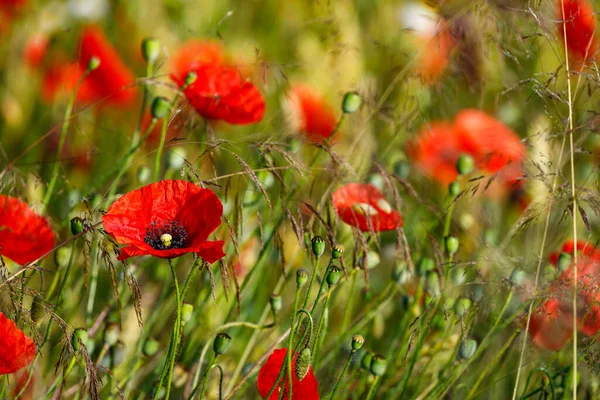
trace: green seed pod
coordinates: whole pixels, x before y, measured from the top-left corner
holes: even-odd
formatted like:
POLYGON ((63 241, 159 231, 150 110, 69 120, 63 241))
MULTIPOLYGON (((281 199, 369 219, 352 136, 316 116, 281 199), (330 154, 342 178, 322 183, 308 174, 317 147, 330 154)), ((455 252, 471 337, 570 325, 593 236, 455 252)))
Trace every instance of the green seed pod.
POLYGON ((106 328, 104 334, 104 342, 110 346, 114 346, 119 340, 120 334, 120 330, 117 324, 113 323, 110 323, 106 328))
POLYGON ((373 375, 378 376, 382 376, 384 373, 386 369, 387 365, 387 361, 385 357, 381 355, 374 355, 371 361, 370 367, 370 371, 373 375))
POLYGON ((81 345, 85 346, 86 348, 89 340, 89 335, 86 329, 82 328, 78 328, 76 329, 75 329, 72 335, 72 346, 75 351, 79 351, 81 349, 81 345))
POLYGON ((471 300, 475 303, 479 301, 480 301, 483 296, 483 287, 480 285, 474 285, 473 288, 471 295, 471 300))
POLYGON ((329 286, 333 286, 336 285, 341 277, 342 273, 341 269, 335 266, 332 266, 329 271, 328 275, 327 276, 327 282, 329 286))
POLYGON ((213 351, 214 351, 216 355, 220 355, 226 352, 228 348, 230 345, 232 338, 226 333, 218 333, 215 338, 213 346, 213 351))
POLYGON ((525 272, 519 269, 514 269, 511 274, 510 277, 510 281, 512 285, 517 286, 521 285, 525 280, 526 276, 525 272))
POLYGON ((477 349, 477 343, 475 340, 471 339, 467 339, 465 340, 464 340, 460 343, 458 352, 460 357, 464 360, 467 360, 471 358, 475 353, 477 349))
POLYGON ((425 276, 427 273, 435 268, 435 263, 433 259, 425 257, 422 257, 417 264, 417 273, 421 276, 425 276))
POLYGON ((347 114, 356 112, 360 107, 362 102, 361 98, 357 93, 353 92, 347 92, 344 96, 342 103, 342 108, 343 112, 347 114))
POLYGON ((394 174, 403 179, 405 179, 409 176, 411 167, 409 162, 405 160, 400 160, 393 165, 393 168, 394 174))
POLYGON ((314 236, 311 241, 312 243, 312 250, 314 255, 318 257, 319 257, 324 253, 325 249, 325 241, 322 237, 318 236, 314 236))
POLYGON ((461 186, 459 182, 457 181, 453 181, 455 182, 450 183, 448 188, 449 194, 450 196, 454 198, 458 196, 460 194, 461 190, 461 186))
POLYGON ((459 317, 462 317, 467 314, 471 307, 472 303, 470 299, 465 297, 461 297, 455 302, 454 306, 454 310, 455 314, 459 317))
POLYGON ((282 307, 282 297, 279 295, 274 293, 274 294, 271 295, 270 300, 270 304, 274 312, 276 313, 280 311, 282 307))
POLYGON ((193 305, 188 303, 184 303, 182 306, 181 312, 181 316, 184 323, 188 322, 192 317, 194 311, 194 307, 193 305))
POLYGON ((151 106, 151 113, 154 119, 163 119, 169 114, 171 107, 169 100, 166 97, 158 96, 153 99, 151 106))
POLYGON ((361 361, 361 368, 369 370, 370 368, 371 362, 373 357, 373 353, 367 351, 364 355, 361 361))
POLYGON ((68 265, 71 255, 71 247, 67 246, 63 246, 58 248, 55 252, 54 256, 54 260, 57 266, 61 267, 65 267, 68 265))
POLYGON ((333 247, 332 252, 332 258, 335 259, 339 259, 342 255, 343 254, 345 249, 343 245, 337 245, 333 247))
POLYGON ((457 170, 459 174, 464 176, 469 174, 473 171, 474 167, 474 158, 467 154, 462 154, 458 159, 456 165, 457 170))
POLYGON ((454 254, 458 251, 459 245, 459 239, 455 237, 449 236, 448 236, 444 238, 444 242, 446 250, 449 255, 453 255, 454 254))
POLYGON ((296 282, 298 287, 302 287, 308 281, 309 277, 309 272, 305 268, 301 268, 297 270, 296 275, 296 282))
POLYGON ((191 85, 196 81, 197 77, 197 73, 193 71, 191 71, 186 75, 184 83, 184 87, 190 86, 191 85))
POLYGON ((359 335, 354 335, 352 339, 352 349, 355 351, 359 350, 363 345, 365 340, 363 336, 359 335))
POLYGON ((87 68, 89 72, 96 70, 101 64, 101 59, 95 56, 92 56, 89 61, 88 64, 87 68))
POLYGON ((157 59, 160 53, 160 44, 158 40, 154 38, 150 37, 142 40, 141 50, 144 60, 149 63, 154 63, 157 59))
POLYGON ((149 338, 145 341, 143 349, 143 354, 148 357, 150 357, 154 355, 158 352, 160 345, 158 341, 152 338, 149 338))
POLYGON ((297 357, 294 368, 295 373, 298 380, 301 381, 306 377, 310 368, 312 359, 312 355, 310 350, 307 346, 307 348, 303 349, 297 357))
POLYGON ((558 269, 562 272, 566 271, 570 266, 572 262, 572 258, 571 254, 565 252, 561 252, 559 256, 557 261, 557 265, 558 269))
POLYGON ((79 217, 75 217, 70 220, 70 226, 72 234, 72 235, 76 235, 82 232, 84 228, 84 220, 79 217))
POLYGON ((431 271, 427 274, 425 284, 425 289, 428 294, 432 296, 439 296, 441 293, 440 283, 438 274, 434 271, 431 271))

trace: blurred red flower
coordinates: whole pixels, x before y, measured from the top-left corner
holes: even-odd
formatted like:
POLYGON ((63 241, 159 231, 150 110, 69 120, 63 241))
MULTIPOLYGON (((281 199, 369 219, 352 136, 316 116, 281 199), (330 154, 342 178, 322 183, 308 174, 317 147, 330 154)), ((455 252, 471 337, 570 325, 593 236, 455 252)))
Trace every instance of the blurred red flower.
POLYGON ((304 134, 310 141, 318 143, 323 143, 331 137, 335 130, 337 123, 337 117, 332 109, 321 95, 315 90, 307 86, 301 85, 294 85, 287 94, 284 103, 288 122, 293 130, 298 133, 304 134))
POLYGON ((208 65, 227 65, 222 46, 218 42, 203 40, 190 40, 177 50, 170 60, 171 68, 172 73, 179 79, 184 79, 189 72, 208 65))
POLYGON ((451 52, 455 46, 455 41, 445 21, 440 19, 439 28, 435 35, 423 39, 424 42, 423 49, 419 56, 418 63, 418 69, 421 76, 426 83, 431 84, 437 81, 448 65, 451 52))
POLYGON ((534 343, 540 348, 552 350, 558 350, 572 337, 572 329, 568 326, 569 314, 563 312, 560 301, 556 299, 550 299, 533 312, 530 319, 529 334, 534 343))
POLYGON ((332 196, 333 200, 333 205, 337 213, 344 222, 350 225, 357 227, 364 232, 371 231, 375 232, 393 230, 404 225, 401 215, 397 211, 393 210, 390 204, 386 201, 381 193, 375 186, 369 184, 351 183, 341 187, 334 192, 332 196))
POLYGON ((190 252, 196 253, 210 264, 223 257, 223 241, 207 241, 208 237, 220 225, 223 207, 217 196, 211 190, 201 188, 190 182, 179 180, 164 180, 140 188, 124 195, 113 203, 103 217, 104 229, 119 243, 129 246, 122 248, 118 259, 123 260, 135 256, 150 255, 162 258, 174 258, 190 252))
POLYGON ((18 328, 13 321, 8 319, 4 314, 0 312, 0 375, 11 374, 29 365, 34 359, 36 352, 36 348, 32 339, 25 335, 25 333, 18 328))
POLYGON ((47 49, 48 45, 48 37, 44 34, 39 33, 31 36, 25 45, 23 55, 24 60, 27 65, 32 68, 36 68, 40 66, 46 54, 47 49))
POLYGON ((17 383, 15 386, 12 394, 14 398, 23 391, 19 399, 24 400, 33 400, 35 392, 34 391, 35 383, 35 379, 33 374, 29 380, 29 371, 26 370, 19 374, 17 379, 17 383), (24 386, 27 384, 27 387, 24 386))
MULTIPOLYGON (((274 350, 260 370, 258 374, 258 378, 257 382, 259 393, 264 400, 276 382, 283 364, 284 365, 287 349, 283 348, 274 350)), ((318 392, 318 383, 313 371, 312 367, 309 367, 308 373, 302 380, 298 380, 295 373, 292 374, 292 399, 312 400, 316 400, 320 399, 318 392)), ((281 389, 281 382, 270 396, 268 400, 278 400, 281 389)), ((287 400, 289 388, 288 380, 286 374, 285 381, 283 399, 287 400)), ((293 358, 293 363, 297 356, 297 353, 293 358)))
POLYGON ((566 43, 568 51, 577 58, 577 63, 582 65, 594 57, 598 49, 596 37, 596 30, 597 26, 596 17, 592 4, 586 0, 557 0, 557 19, 561 22, 557 32, 559 41, 564 44, 566 30, 566 43))
POLYGON ((51 251, 54 246, 54 234, 45 218, 34 213, 25 202, 11 196, 0 195, 0 255, 12 260, 21 265, 24 265, 34 261, 51 251))

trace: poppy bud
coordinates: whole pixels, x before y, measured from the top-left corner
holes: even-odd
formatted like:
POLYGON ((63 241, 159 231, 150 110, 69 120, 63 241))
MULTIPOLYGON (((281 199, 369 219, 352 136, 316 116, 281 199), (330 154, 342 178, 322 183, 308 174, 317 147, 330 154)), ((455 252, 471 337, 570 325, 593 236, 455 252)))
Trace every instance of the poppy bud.
POLYGON ((452 198, 456 197, 460 194, 461 188, 460 183, 456 181, 455 181, 449 184, 449 193, 452 198))
POLYGON ((432 296, 438 296, 442 293, 441 292, 439 277, 436 272, 432 271, 430 271, 427 275, 425 285, 425 291, 432 296))
POLYGON ((417 273, 422 276, 425 276, 427 273, 435 268, 435 264, 433 260, 431 258, 423 257, 422 257, 417 264, 417 273))
POLYGON ((301 353, 297 356, 295 364, 295 368, 294 368, 297 379, 301 381, 305 378, 308 373, 311 363, 312 355, 310 350, 311 349, 307 347, 301 351, 301 353))
POLYGON ((79 217, 75 217, 71 219, 70 224, 71 231, 73 235, 76 235, 82 232, 84 228, 84 221, 79 217))
POLYGON ((181 317, 183 322, 185 323, 189 321, 192 317, 193 311, 194 311, 194 307, 193 305, 188 303, 184 303, 182 306, 181 313, 181 317))
POLYGON ((466 339, 460 343, 458 352, 460 357, 465 360, 467 360, 471 358, 475 353, 477 348, 477 343, 475 340, 471 339, 466 339))
POLYGON ((367 351, 363 357, 361 361, 361 367, 364 369, 370 369, 371 362, 373 357, 373 353, 367 351))
POLYGON ((385 357, 381 355, 376 355, 372 357, 372 358, 370 366, 370 371, 373 375, 378 376, 382 376, 384 373, 386 369, 387 365, 387 361, 385 357))
POLYGON ((220 355, 226 352, 231 342, 231 337, 226 333, 218 333, 215 338, 213 346, 213 351, 214 351, 216 355, 220 355))
POLYGON ((141 47, 142 55, 146 62, 150 63, 154 63, 157 59, 160 53, 160 44, 158 40, 154 38, 151 37, 143 39, 141 47))
POLYGON ((525 279, 527 277, 526 276, 525 272, 519 269, 514 269, 511 274, 510 277, 510 281, 512 285, 517 286, 521 285, 525 279))
POLYGON ((347 92, 344 96, 342 103, 342 108, 343 112, 347 114, 356 112, 361 105, 362 101, 360 95, 354 92, 347 92))
POLYGON ((137 177, 138 181, 142 184, 149 182, 152 175, 152 174, 149 168, 145 166, 141 167, 137 170, 137 177))
POLYGON ((171 106, 168 99, 164 97, 158 96, 153 99, 151 107, 151 113, 154 119, 161 119, 166 117, 169 113, 171 106))
POLYGON ((359 350, 363 345, 365 340, 363 336, 359 335, 354 335, 352 339, 352 349, 355 351, 359 350))
POLYGON ((55 252, 54 256, 54 260, 57 266, 63 267, 67 266, 71 256, 71 248, 66 246, 63 246, 58 248, 55 252))
POLYGON ((184 83, 185 87, 186 87, 193 84, 196 80, 197 78, 197 74, 195 71, 191 71, 186 75, 184 83))
POLYGON ((459 242, 458 238, 450 236, 448 236, 444 238, 444 242, 446 250, 449 255, 454 255, 457 251, 459 246, 459 242))
POLYGON ((557 265, 558 269, 562 272, 566 271, 570 266, 572 261, 572 257, 571 254, 565 252, 561 252, 559 256, 557 261, 557 265))
POLYGON ((109 346, 113 346, 118 342, 120 334, 120 330, 117 324, 114 323, 110 323, 106 328, 104 333, 104 337, 105 343, 109 345, 109 346))
POLYGON ((31 306, 30 312, 32 321, 35 323, 39 322, 43 317, 44 315, 44 308, 42 305, 42 301, 40 297, 38 296, 34 296, 31 306))
POLYGON ((87 68, 87 70, 91 72, 92 71, 96 70, 100 65, 101 64, 101 60, 97 57, 96 56, 92 56, 89 61, 87 68))
POLYGON ((327 276, 327 282, 329 286, 333 286, 337 284, 341 276, 342 272, 338 267, 334 266, 332 266, 329 271, 329 272, 327 276))
POLYGON ((457 316, 460 317, 464 316, 469 310, 471 308, 472 302, 469 298, 463 297, 461 297, 455 302, 454 307, 454 311, 457 316))
POLYGON ((400 160, 393 165, 393 168, 394 174, 403 179, 407 178, 410 172, 410 165, 408 161, 404 160, 400 160))
POLYGON ((296 282, 298 287, 302 287, 308 281, 309 275, 308 271, 303 268, 301 268, 297 270, 296 275, 296 282))
POLYGON ((345 249, 343 245, 337 245, 333 247, 332 252, 332 257, 333 259, 337 259, 341 257, 345 249))
POLYGON ((159 342, 156 340, 152 338, 148 338, 144 344, 143 350, 143 354, 146 356, 150 357, 157 353, 159 349, 159 342))
POLYGON ((322 237, 318 236, 314 236, 311 241, 312 243, 312 250, 315 256, 319 257, 324 253, 325 249, 325 241, 322 237))
POLYGON ((460 175, 467 175, 472 172, 472 171, 474 167, 474 160, 471 156, 467 154, 463 154, 458 158, 456 166, 457 170, 460 175))
POLYGON ((89 335, 86 329, 82 328, 78 328, 76 329, 75 329, 72 335, 71 342, 72 340, 72 346, 75 351, 79 351, 80 348, 82 343, 84 347, 87 347, 87 344, 89 340, 89 335))
POLYGON ((282 306, 282 299, 280 295, 276 294, 272 294, 270 298, 270 304, 275 314, 281 310, 282 306))

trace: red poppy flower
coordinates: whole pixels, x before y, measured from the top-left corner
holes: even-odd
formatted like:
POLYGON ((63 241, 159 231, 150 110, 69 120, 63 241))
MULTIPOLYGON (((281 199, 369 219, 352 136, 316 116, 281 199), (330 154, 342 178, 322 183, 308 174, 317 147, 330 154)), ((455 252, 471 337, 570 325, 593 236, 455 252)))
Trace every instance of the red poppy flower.
POLYGON ((44 34, 36 34, 29 38, 29 39, 25 45, 23 56, 25 62, 29 67, 34 68, 39 67, 43 60, 45 56, 47 50, 48 44, 48 37, 44 34))
POLYGON ((10 374, 14 373, 30 364, 34 359, 36 352, 36 348, 32 339, 27 336, 17 327, 13 321, 8 319, 4 314, 0 312, 0 375, 10 374))
POLYGON ((455 42, 445 22, 440 19, 440 27, 438 32, 432 37, 424 39, 424 48, 419 56, 418 65, 419 72, 424 81, 429 84, 434 83, 444 71, 448 65, 451 52, 455 45, 455 42))
POLYGON ((207 241, 208 237, 220 225, 223 207, 217 196, 211 190, 201 188, 190 182, 179 180, 164 180, 143 187, 126 194, 114 202, 103 217, 104 229, 119 243, 129 246, 122 248, 118 260, 124 260, 133 256, 151 255, 162 258, 174 258, 190 252, 196 253, 208 262, 212 263, 223 257, 223 241, 207 241))
POLYGON ((597 51, 596 29, 597 25, 593 7, 587 0, 557 0, 557 19, 562 22, 559 24, 557 32, 559 41, 564 44, 565 32, 566 30, 566 42, 567 48, 571 54, 577 57, 577 63, 584 64, 590 59, 594 57, 597 51))
POLYGON ((25 265, 38 259, 50 251, 54 246, 54 235, 46 219, 36 214, 29 208, 27 204, 16 198, 4 195, 0 195, 0 255, 12 260, 21 265, 25 265))
POLYGON ((296 132, 304 134, 309 140, 318 143, 323 143, 330 138, 335 130, 338 120, 334 112, 324 99, 318 92, 311 88, 303 85, 296 85, 290 90, 285 99, 284 105, 286 109, 288 121, 292 129, 296 132))
POLYGON ((381 193, 375 186, 369 184, 351 183, 336 190, 333 194, 333 205, 337 213, 343 221, 350 225, 357 227, 362 231, 376 231, 374 232, 393 230, 404 225, 401 215, 397 211, 393 210, 390 204, 386 201, 381 193))
POLYGON ((23 392, 19 398, 19 399, 24 400, 33 400, 35 392, 34 393, 35 380, 34 376, 29 377, 29 371, 25 371, 21 372, 17 379, 17 383, 14 388, 12 395, 16 398, 17 394, 23 392), (24 386, 27 384, 27 387, 24 386))
POLYGON ((538 347, 551 350, 558 350, 572 337, 572 329, 568 325, 568 321, 572 320, 569 313, 565 313, 558 299, 550 299, 533 312, 530 319, 529 334, 531 338, 538 347))
POLYGON ((183 80, 189 72, 208 65, 227 65, 222 47, 219 43, 211 41, 199 40, 190 40, 180 47, 170 60, 172 70, 174 75, 183 80))
MULTIPOLYGON (((283 364, 284 365, 287 349, 275 349, 259 371, 257 384, 259 393, 264 400, 276 382, 283 364)), ((313 371, 312 367, 309 367, 308 373, 301 381, 297 379, 296 374, 292 374, 292 399, 312 400, 316 400, 320 399, 318 392, 318 383, 313 371)), ((281 382, 273 392, 268 400, 278 400, 281 389, 281 382)), ((283 398, 284 400, 288 400, 287 394, 289 390, 288 380, 286 375, 283 398)), ((297 355, 295 355, 294 360, 296 359, 297 355)))

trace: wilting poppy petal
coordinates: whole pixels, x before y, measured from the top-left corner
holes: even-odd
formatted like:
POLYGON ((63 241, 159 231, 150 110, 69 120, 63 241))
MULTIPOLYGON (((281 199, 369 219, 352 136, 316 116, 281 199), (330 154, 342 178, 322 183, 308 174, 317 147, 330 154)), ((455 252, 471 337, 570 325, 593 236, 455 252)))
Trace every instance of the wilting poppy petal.
POLYGON ((211 263, 223 257, 223 241, 207 241, 208 237, 220 224, 223 211, 222 203, 211 190, 201 188, 190 182, 179 180, 164 180, 143 187, 126 194, 114 202, 103 217, 104 228, 118 243, 129 245, 121 249, 118 259, 123 260, 133 256, 151 255, 162 258, 174 258, 190 252, 198 254, 207 261, 211 263))
POLYGON ((319 143, 323 143, 330 138, 335 130, 337 123, 337 119, 332 109, 317 91, 304 85, 296 85, 288 92, 284 101, 284 105, 286 110, 286 117, 291 128, 296 132, 304 135, 311 141, 319 143))
POLYGON ((560 42, 564 44, 566 32, 566 40, 567 48, 571 54, 577 57, 577 63, 584 64, 589 60, 595 57, 597 50, 596 30, 597 26, 596 17, 593 7, 587 0, 557 0, 557 19, 562 22, 558 26, 557 35, 560 42))
POLYGON ((14 373, 30 364, 34 359, 36 352, 36 348, 32 339, 27 336, 17 327, 13 321, 8 319, 4 314, 0 312, 0 375, 10 374, 14 373))
MULTIPOLYGON (((287 349, 283 348, 274 350, 260 370, 258 376, 257 384, 259 393, 264 400, 276 382, 283 364, 284 365, 287 349)), ((301 381, 297 378, 295 373, 292 374, 292 399, 312 400, 316 400, 320 399, 318 392, 318 382, 314 374, 312 367, 309 367, 308 373, 301 381)), ((268 399, 269 400, 278 400, 281 389, 281 382, 268 399)), ((288 379, 285 380, 283 399, 288 400, 287 394, 289 389, 288 379)), ((293 360, 298 356, 295 354, 293 360)))
POLYGON ((51 251, 54 246, 54 235, 46 219, 36 214, 29 208, 27 204, 16 198, 8 196, 0 195, 0 253, 2 256, 10 259, 21 265, 24 265, 34 261, 51 251))
POLYGON ((332 197, 335 210, 342 220, 348 224, 357 227, 361 230, 366 232, 372 230, 376 232, 381 231, 393 230, 403 225, 402 217, 397 211, 393 210, 391 206, 376 187, 370 184, 350 183, 338 189, 334 192, 332 197))

